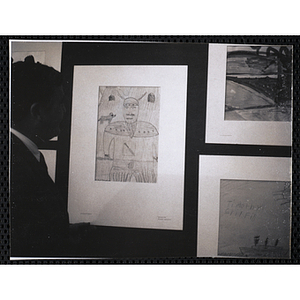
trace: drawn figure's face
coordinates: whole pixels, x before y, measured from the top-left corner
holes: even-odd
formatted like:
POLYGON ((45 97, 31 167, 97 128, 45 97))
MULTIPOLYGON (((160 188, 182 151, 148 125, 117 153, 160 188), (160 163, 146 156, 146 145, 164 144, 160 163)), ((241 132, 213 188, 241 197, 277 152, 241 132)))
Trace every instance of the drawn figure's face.
POLYGON ((123 104, 123 116, 126 122, 129 123, 133 123, 137 121, 139 110, 139 104, 137 100, 133 98, 126 98, 123 104))

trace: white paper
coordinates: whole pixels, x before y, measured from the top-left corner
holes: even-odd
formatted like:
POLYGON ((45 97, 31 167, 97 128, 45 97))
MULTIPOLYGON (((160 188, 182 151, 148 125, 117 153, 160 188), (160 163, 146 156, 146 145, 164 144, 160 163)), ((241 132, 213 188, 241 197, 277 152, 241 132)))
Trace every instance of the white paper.
MULTIPOLYGON (((84 222, 89 222, 96 225, 147 228, 182 230, 183 214, 184 170, 187 79, 187 66, 74 66, 74 73, 70 159, 69 194, 69 211, 71 223, 84 222), (153 183, 137 182, 119 182, 98 180, 96 172, 96 157, 101 156, 100 146, 97 151, 97 123, 102 114, 98 114, 99 92, 105 87, 159 87, 160 93, 160 107, 158 127, 158 152, 157 181, 153 183)), ((155 123, 153 120, 142 120, 144 113, 140 112, 138 120, 155 123)), ((118 114, 111 123, 122 121, 122 117, 118 114)), ((103 110, 103 115, 107 117, 107 112, 103 110)), ((147 101, 146 97, 139 101, 147 101)))
MULTIPOLYGON (((278 181, 291 182, 291 158, 265 157, 224 156, 209 156, 201 155, 199 161, 199 192, 198 215, 198 234, 197 257, 214 257, 218 256, 218 249, 220 218, 220 190, 221 180, 267 181, 278 181)), ((247 214, 243 216, 249 219, 252 215, 247 214)), ((253 211, 249 211, 251 214, 253 211)))
POLYGON ((268 145, 291 146, 291 133, 292 129, 291 122, 267 121, 251 121, 225 120, 225 102, 226 80, 227 47, 230 45, 224 44, 210 44, 209 47, 208 74, 207 97, 206 133, 206 143, 231 144, 247 144, 268 145))

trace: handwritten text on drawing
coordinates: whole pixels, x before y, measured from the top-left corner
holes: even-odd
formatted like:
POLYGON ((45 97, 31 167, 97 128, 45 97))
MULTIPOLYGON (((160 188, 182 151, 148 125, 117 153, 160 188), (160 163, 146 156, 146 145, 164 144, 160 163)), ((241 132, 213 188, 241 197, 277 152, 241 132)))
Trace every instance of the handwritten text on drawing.
POLYGON ((247 203, 242 203, 241 201, 237 202, 230 200, 227 201, 227 206, 225 210, 224 214, 229 216, 241 218, 248 219, 252 221, 256 218, 257 212, 261 211, 264 207, 261 205, 255 205, 247 203))

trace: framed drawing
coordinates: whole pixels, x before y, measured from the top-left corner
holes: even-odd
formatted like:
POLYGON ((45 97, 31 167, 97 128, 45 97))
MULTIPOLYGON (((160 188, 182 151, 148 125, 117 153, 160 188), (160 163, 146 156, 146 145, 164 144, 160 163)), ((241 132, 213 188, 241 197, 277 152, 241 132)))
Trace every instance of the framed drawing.
POLYGON ((179 230, 183 229, 184 169, 187 82, 187 66, 150 66, 144 65, 140 66, 118 65, 110 66, 99 65, 95 66, 74 66, 74 73, 70 155, 68 206, 71 223, 89 222, 94 225, 179 230))
POLYGON ((286 45, 282 46, 244 45, 210 44, 209 49, 207 102, 206 135, 206 143, 271 145, 278 146, 291 146, 292 98, 292 46, 286 45))
POLYGON ((264 258, 290 258, 291 207, 291 158, 267 157, 217 156, 200 156, 199 183, 198 237, 197 257, 241 257, 264 258))

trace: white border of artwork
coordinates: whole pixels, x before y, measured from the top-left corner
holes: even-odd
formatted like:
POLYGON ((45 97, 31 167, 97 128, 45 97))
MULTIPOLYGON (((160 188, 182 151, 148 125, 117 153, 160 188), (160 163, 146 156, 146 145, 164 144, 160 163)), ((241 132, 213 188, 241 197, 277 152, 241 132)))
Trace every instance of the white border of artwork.
POLYGON ((279 181, 291 181, 292 162, 291 158, 279 157, 262 157, 228 156, 218 156, 200 155, 199 160, 199 183, 198 206, 198 222, 197 245, 197 257, 218 257, 218 240, 219 218, 220 188, 220 179, 250 180, 279 181))
POLYGON ((245 144, 264 145, 287 146, 291 146, 292 140, 292 122, 252 121, 224 121, 225 111, 226 70, 227 54, 227 48, 228 44, 209 44, 208 73, 207 96, 206 132, 205 143, 232 144, 245 144))
POLYGON ((74 73, 71 135, 69 181, 69 214, 71 223, 88 222, 95 225, 144 228, 182 230, 183 224, 184 171, 185 149, 186 104, 187 86, 187 66, 74 66, 74 73), (99 86, 157 86, 161 87, 158 163, 158 177, 156 183, 117 182, 95 180, 95 166, 99 86))

